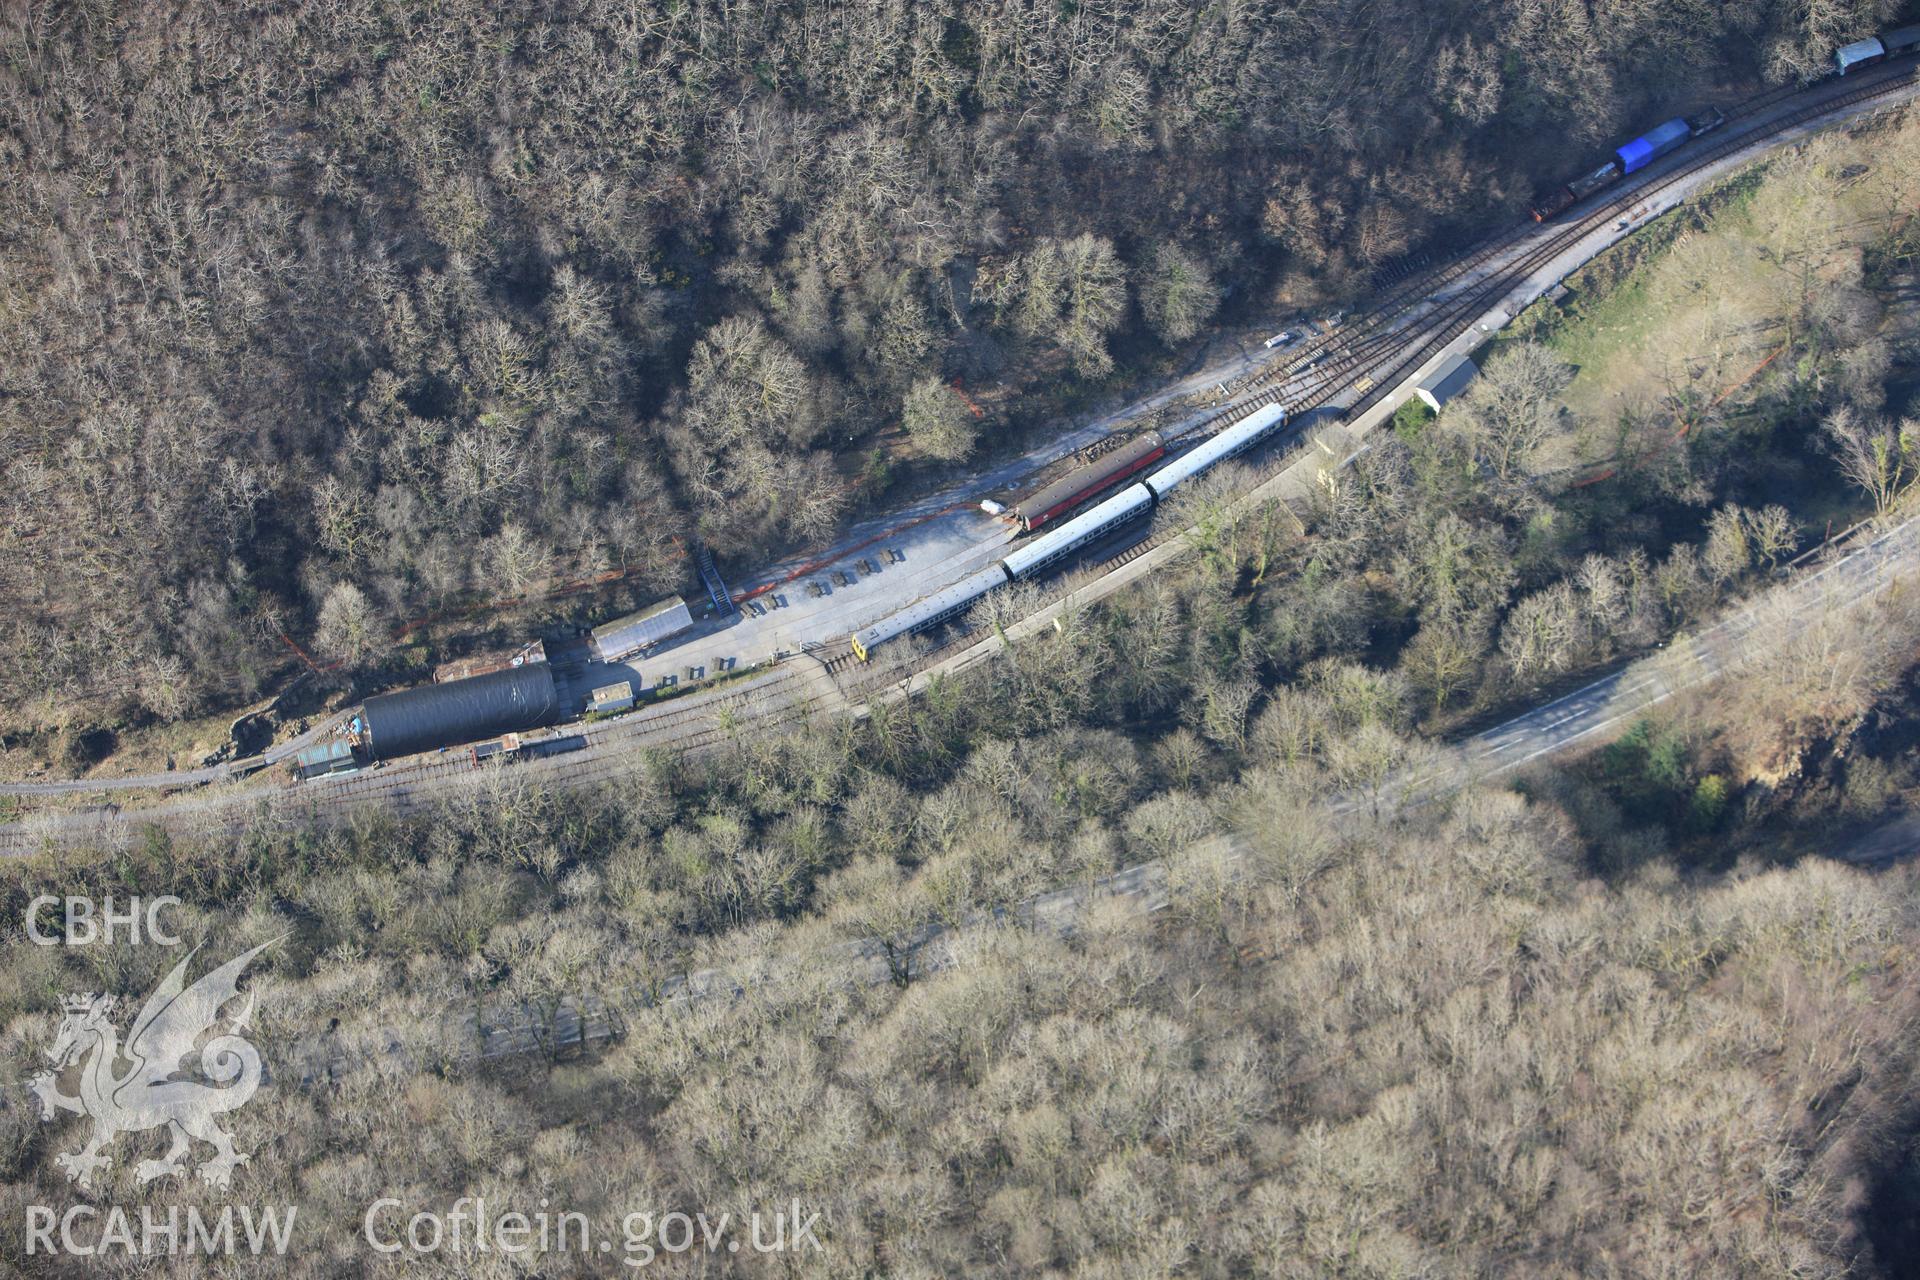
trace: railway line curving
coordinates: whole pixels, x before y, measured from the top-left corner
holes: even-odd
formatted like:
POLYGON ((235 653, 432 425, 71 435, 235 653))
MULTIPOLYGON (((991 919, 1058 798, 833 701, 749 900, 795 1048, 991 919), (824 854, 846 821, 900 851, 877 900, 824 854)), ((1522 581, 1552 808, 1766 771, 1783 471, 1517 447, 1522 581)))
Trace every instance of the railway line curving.
MULTIPOLYGON (((1284 403, 1294 424, 1279 454, 1255 468, 1255 494, 1298 463, 1306 428, 1315 423, 1353 422, 1402 389, 1403 378, 1465 335, 1548 267, 1590 242, 1597 253, 1609 225, 1639 209, 1664 210, 1661 200, 1709 171, 1804 133, 1916 95, 1916 78, 1910 66, 1894 65, 1820 86, 1812 100, 1786 111, 1796 93, 1778 89, 1735 107, 1713 142, 1676 151, 1631 188, 1609 188, 1564 223, 1528 224, 1488 237, 1451 262, 1409 274, 1365 312, 1289 354, 1285 362, 1252 378, 1237 399, 1172 439, 1188 441, 1269 404, 1284 403), (1370 377, 1371 389, 1355 394, 1354 385, 1370 377)), ((230 785, 219 768, 163 779, 118 780, 121 788, 151 782, 175 793, 144 809, 48 812, 0 826, 0 855, 23 856, 63 842, 128 840, 145 823, 183 829, 241 825, 265 813, 287 821, 341 820, 373 804, 412 813, 483 786, 493 768, 508 767, 549 786, 587 785, 630 775, 649 749, 698 753, 745 732, 766 730, 815 714, 848 712, 867 699, 905 695, 915 675, 952 666, 983 646, 980 635, 963 633, 916 656, 909 670, 891 664, 862 670, 843 642, 789 658, 762 675, 586 728, 587 749, 569 755, 477 769, 464 757, 425 757, 287 788, 230 785)), ((1107 578, 1178 540, 1184 530, 1163 527, 1076 574, 1080 583, 1107 578)), ((0 792, 24 795, 115 789, 108 782, 13 784, 0 792)))

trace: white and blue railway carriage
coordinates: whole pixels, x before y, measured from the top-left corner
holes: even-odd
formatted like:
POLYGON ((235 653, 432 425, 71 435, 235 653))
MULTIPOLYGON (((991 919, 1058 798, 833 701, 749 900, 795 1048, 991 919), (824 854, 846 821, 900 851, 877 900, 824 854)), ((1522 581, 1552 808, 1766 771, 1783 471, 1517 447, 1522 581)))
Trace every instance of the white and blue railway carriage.
POLYGON ((1216 434, 1172 462, 1148 475, 1144 482, 1157 498, 1164 499, 1173 488, 1218 464, 1241 454, 1284 425, 1286 413, 1280 405, 1269 405, 1251 414, 1216 434))
POLYGON ((855 634, 850 640, 854 654, 864 662, 878 645, 953 619, 989 592, 1011 581, 1032 578, 1112 531, 1143 516, 1179 484, 1250 449, 1284 426, 1287 416, 1282 406, 1274 405, 1257 410, 1155 472, 1048 533, 1028 541, 1001 562, 984 568, 855 634))
POLYGON ((1154 495, 1142 484, 1136 484, 1069 521, 1057 530, 1028 543, 1007 557, 1003 564, 1015 580, 1032 577, 1112 530, 1137 518, 1152 508, 1154 495))
POLYGON ((955 617, 993 589, 1007 584, 1008 576, 997 562, 925 597, 854 635, 852 642, 853 652, 863 661, 868 660, 871 649, 890 640, 928 628, 955 617))

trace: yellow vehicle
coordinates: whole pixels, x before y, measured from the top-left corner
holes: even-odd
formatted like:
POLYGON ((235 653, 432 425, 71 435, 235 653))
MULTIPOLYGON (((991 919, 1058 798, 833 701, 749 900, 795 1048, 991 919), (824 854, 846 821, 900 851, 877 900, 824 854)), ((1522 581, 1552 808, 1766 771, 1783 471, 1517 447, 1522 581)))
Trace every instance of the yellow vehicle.
POLYGON ((852 652, 862 661, 868 661, 872 649, 892 639, 924 630, 955 618, 990 591, 1007 583, 1012 575, 997 561, 971 574, 952 585, 922 598, 883 620, 851 636, 852 652))

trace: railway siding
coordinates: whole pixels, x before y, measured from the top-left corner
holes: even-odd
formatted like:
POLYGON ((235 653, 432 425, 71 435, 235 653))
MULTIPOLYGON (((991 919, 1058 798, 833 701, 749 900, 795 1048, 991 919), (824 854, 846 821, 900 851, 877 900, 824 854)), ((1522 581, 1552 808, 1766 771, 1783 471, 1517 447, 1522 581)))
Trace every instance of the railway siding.
MULTIPOLYGON (((329 1033, 304 1038, 283 1051, 282 1087, 323 1087, 366 1064, 412 1072, 437 1062, 473 1065, 540 1054, 556 1058, 625 1036, 630 1020, 652 1011, 669 1013, 716 1000, 740 1001, 800 981, 804 972, 844 987, 905 984, 966 963, 972 932, 1010 926, 1054 937, 1070 936, 1104 903, 1145 915, 1161 911, 1173 901, 1168 865, 1154 860, 973 916, 955 927, 931 922, 896 935, 862 938, 745 967, 662 974, 652 985, 561 997, 549 1003, 454 1015, 437 1025, 379 1031, 343 1039, 329 1033)), ((1640 661, 1461 743, 1436 770, 1395 780, 1388 789, 1388 806, 1424 804, 1525 766, 1546 753, 1584 743, 1681 691, 1738 669, 1763 620, 1789 598, 1809 599, 1836 608, 1852 607, 1898 580, 1894 569, 1920 545, 1920 519, 1912 519, 1869 540, 1848 536, 1803 556, 1801 574, 1677 646, 1689 649, 1685 675, 1677 675, 1671 661, 1640 661)), ((1203 842, 1194 853, 1238 868, 1247 854, 1243 841, 1223 835, 1203 842)), ((1884 857, 1912 849, 1911 823, 1889 832, 1866 855, 1884 857)), ((1357 810, 1363 802, 1351 798, 1335 808, 1357 810)))
MULTIPOLYGON (((1416 275, 1369 316, 1323 337, 1340 355, 1322 364, 1309 391, 1290 376, 1219 412, 1201 428, 1235 420, 1266 403, 1288 402, 1298 422, 1314 414, 1345 420, 1344 432, 1312 427, 1305 447, 1266 464, 1259 482, 1238 502, 1298 501, 1322 473, 1351 460, 1414 384, 1450 355, 1472 350, 1583 263, 1701 187, 1719 180, 1774 148, 1912 99, 1920 88, 1912 67, 1899 65, 1817 89, 1811 101, 1768 94, 1735 111, 1712 145, 1677 151, 1647 170, 1649 181, 1616 193, 1569 227, 1555 226, 1540 245, 1527 245, 1541 231, 1531 225, 1494 237, 1443 270, 1416 275), (1375 388, 1355 398, 1348 389, 1362 374, 1375 378, 1375 388), (1421 293, 1420 301, 1392 317, 1388 303, 1421 293), (1502 253, 1522 253, 1518 265, 1500 263, 1502 253)), ((634 750, 651 746, 691 752, 709 748, 729 734, 720 721, 761 728, 865 698, 910 696, 936 675, 964 670, 988 656, 997 640, 966 635, 920 657, 916 670, 850 671, 842 659, 844 644, 787 660, 771 673, 713 695, 697 695, 664 714, 644 713, 589 731, 586 751, 515 766, 554 785, 590 784, 632 772, 634 750), (839 696, 826 698, 821 680, 799 673, 803 663, 838 680, 839 696)), ((383 801, 406 813, 434 803, 436 792, 468 789, 479 779, 471 769, 463 780, 446 764, 403 764, 314 785, 289 804, 252 788, 190 793, 142 811, 45 814, 0 826, 0 854, 18 856, 71 840, 122 842, 148 821, 184 830, 250 821, 261 808, 313 821, 339 817, 368 802, 383 801)), ((1008 629, 1010 637, 1030 635, 1071 608, 1103 597, 1168 562, 1185 548, 1184 530, 1165 529, 1101 565, 1040 611, 1008 629)))
MULTIPOLYGON (((1524 254, 1518 271, 1500 270, 1495 259, 1527 239, 1530 227, 1511 237, 1496 239, 1436 275, 1443 280, 1432 326, 1417 320, 1404 329, 1366 330, 1349 341, 1375 342, 1411 332, 1422 338, 1412 354, 1371 367, 1376 386, 1338 411, 1345 430, 1320 429, 1309 444, 1267 464, 1257 485, 1235 501, 1241 511, 1274 500, 1297 507, 1326 473, 1344 467, 1368 447, 1370 437, 1420 382, 1455 355, 1468 355, 1559 284, 1565 276, 1689 195, 1752 163, 1754 154, 1913 99, 1920 75, 1903 67, 1899 73, 1797 109, 1780 93, 1764 95, 1759 109, 1737 111, 1729 120, 1748 120, 1697 152, 1675 151, 1647 183, 1621 190, 1574 225, 1559 229, 1524 254), (1644 211, 1620 226, 1619 215, 1644 211)), ((1072 610, 1110 595, 1170 562, 1188 547, 1187 529, 1164 529, 1085 574, 1090 577, 1023 621, 1005 628, 1010 641, 1035 634, 1072 610)), ((992 654, 999 638, 967 636, 926 656, 926 665, 903 680, 908 694, 922 689, 934 678, 966 670, 992 654)), ((1278 394, 1278 387, 1222 410, 1200 429, 1238 418, 1278 394)), ((1330 381, 1295 407, 1296 419, 1335 401, 1336 388, 1330 381)), ((1342 361, 1341 374, 1363 369, 1349 358, 1342 361)), ((903 683, 897 672, 885 683, 903 683)))

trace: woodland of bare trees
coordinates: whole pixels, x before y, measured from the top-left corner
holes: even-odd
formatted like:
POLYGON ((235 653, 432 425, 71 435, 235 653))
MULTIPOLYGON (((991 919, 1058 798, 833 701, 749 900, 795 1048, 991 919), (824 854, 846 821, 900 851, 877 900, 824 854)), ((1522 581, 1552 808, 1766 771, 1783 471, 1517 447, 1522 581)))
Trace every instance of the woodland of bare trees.
MULTIPOLYGON (((444 1209, 463 1195, 570 1205, 616 1239, 627 1212, 743 1212, 797 1197, 826 1217, 825 1253, 791 1260, 799 1276, 1615 1274, 1898 1276, 1920 1194, 1914 865, 1869 869, 1833 860, 1853 834, 1889 821, 1920 782, 1912 741, 1915 617, 1907 597, 1790 627, 1707 693, 1648 716, 1588 759, 1409 810, 1392 803, 1394 778, 1437 763, 1419 731, 1703 620, 1795 551, 1803 533, 1783 507, 1739 502, 1785 446, 1709 434, 1624 488, 1684 536, 1641 544, 1522 465, 1502 476, 1496 414, 1526 416, 1528 371, 1552 385, 1565 375, 1538 349, 1490 366, 1485 397, 1378 448, 1299 522, 1270 506, 1232 511, 1233 476, 1196 487, 1172 516, 1194 526, 1189 560, 908 701, 782 731, 741 729, 701 758, 647 755, 607 790, 555 791, 512 769, 431 818, 316 828, 267 800, 252 831, 203 842, 150 834, 118 850, 76 851, 0 870, 0 920, 18 920, 29 897, 159 883, 188 900, 186 932, 220 954, 293 930, 265 970, 257 1034, 269 1056, 320 1040, 347 1065, 338 1079, 265 1094, 246 1114, 248 1196, 297 1204, 325 1242, 295 1252, 289 1274, 348 1275, 383 1265, 352 1244, 365 1205, 394 1187, 444 1209), (539 1037, 523 1056, 478 1066, 462 1057, 456 1019, 476 1010, 542 1022, 563 998, 615 1001, 625 1038, 576 1056, 539 1037), (1168 906, 1153 917, 1097 902, 1065 939, 1024 929, 1021 903, 1149 859, 1165 866, 1168 906), (741 996, 660 1009, 649 1000, 679 974, 712 967, 740 985, 741 996), (957 930, 953 967, 926 973, 912 948, 929 927, 957 930), (847 982, 849 942, 871 943, 893 981, 847 982)), ((157 949, 19 946, 0 965, 0 1054, 17 1080, 36 1070, 64 990, 137 989, 159 977, 157 949)), ((72 1200, 52 1158, 78 1131, 0 1106, 0 1241, 18 1253, 21 1206, 72 1200)), ((1845 478, 1821 439, 1801 440, 1810 467, 1845 478)), ((992 598, 1002 624, 1033 606, 1030 590, 992 598)), ((328 620, 350 628, 360 604, 336 589, 328 620)), ((1793 402, 1816 360, 1764 392, 1793 402)), ((594 1260, 547 1256, 552 1274, 596 1274, 594 1260)))
POLYGON ((385 660, 390 629, 476 589, 520 588, 559 572, 630 566, 637 590, 680 582, 688 530, 728 557, 820 537, 872 493, 891 427, 904 421, 921 457, 957 459, 1032 416, 1022 395, 971 431, 925 385, 1004 379, 1045 399, 1061 379, 1104 379, 1195 335, 1225 304, 1251 316, 1363 285, 1368 269, 1456 226, 1507 215, 1539 182, 1564 177, 1565 139, 1593 146, 1708 85, 1814 74, 1831 48, 1883 19, 1887 0, 1695 7, 1681 20, 1660 4, 1255 4, 1197 11, 1183 4, 717 5, 385 6, 348 1, 287 6, 11 5, 0 22, 0 246, 8 270, 0 322, 0 653, 6 713, 22 726, 230 708, 291 658, 283 632, 348 665, 385 660))
MULTIPOLYGON (((1731 333, 1781 329, 1786 355, 1721 402, 1730 370, 1687 366, 1621 413, 1617 475, 1574 484, 1568 361, 1544 342, 1510 341, 1463 399, 1382 439, 1300 512, 1231 506, 1236 476, 1214 476, 1169 504, 1193 551, 1181 564, 910 700, 778 732, 734 729, 705 757, 637 756, 614 786, 559 792, 508 768, 430 818, 315 825, 274 791, 249 830, 198 840, 164 835, 0 866, 0 1257, 22 1258, 25 1205, 77 1203, 53 1156, 84 1140, 79 1118, 43 1125, 20 1083, 42 1068, 65 992, 149 990, 177 956, 161 947, 27 945, 19 925, 34 895, 174 892, 183 935, 215 957, 285 934, 262 960, 253 1035, 268 1060, 321 1036, 346 1066, 337 1080, 277 1082, 236 1118, 244 1201, 298 1204, 309 1234, 275 1275, 413 1274, 356 1243, 371 1200, 569 1207, 616 1241, 629 1211, 747 1212, 796 1199, 824 1212, 823 1253, 786 1260, 799 1276, 1894 1276, 1920 1249, 1916 870, 1832 858, 1920 787, 1913 741, 1915 622, 1903 599, 1788 629, 1758 662, 1578 761, 1411 809, 1391 804, 1391 781, 1435 763, 1432 736, 1670 638, 1745 595, 1818 538, 1823 517, 1905 511, 1915 475, 1910 339, 1883 299, 1910 242, 1835 248, 1846 171, 1815 145, 1744 196, 1774 234, 1753 254, 1675 241, 1685 291, 1764 281, 1686 356, 1710 362, 1731 333), (476 1066, 451 1045, 461 1016, 589 996, 616 1001, 625 1037, 574 1058, 544 1051, 476 1066), (1095 904, 1066 937, 1023 928, 1020 903, 1152 858, 1166 869, 1164 912, 1095 904), (704 967, 733 977, 739 997, 659 1008, 647 996, 704 967), (845 982, 844 947, 860 940, 888 959, 892 982, 845 982), (951 969, 917 971, 910 944, 932 926, 954 930, 951 969)), ((12 6, 1 17, 0 693, 8 732, 75 715, 177 718, 231 705, 269 680, 288 633, 348 666, 386 661, 394 624, 474 590, 525 591, 555 566, 639 565, 662 588, 683 573, 675 531, 741 556, 824 535, 874 493, 898 423, 905 462, 959 463, 1020 426, 1017 408, 978 416, 953 383, 1118 379, 1217 321, 1360 287, 1373 265, 1514 205, 1567 157, 1716 84, 1808 75, 1892 5, 1420 4, 711 6, 625 8, 12 6)), ((1907 226, 1920 127, 1883 137, 1887 228, 1907 226)), ((767 1274, 743 1260, 659 1258, 661 1274, 767 1274)), ((448 1275, 526 1274, 499 1254, 438 1259, 448 1275)), ((987 629, 1024 615, 1038 588, 988 598, 987 629)), ((540 1275, 605 1274, 605 1258, 544 1256, 540 1275)), ((148 1201, 213 1207, 220 1195, 187 1179, 148 1201)), ((103 1260, 66 1258, 47 1274, 101 1274, 103 1260)), ((178 1257, 141 1273, 206 1274, 178 1257)))
MULTIPOLYGON (((1892 721, 1912 717, 1912 609, 1855 614, 1805 642, 1804 661, 1869 673, 1845 700, 1810 700, 1800 658, 1650 719, 1589 760, 1409 811, 1333 809, 1417 754, 1407 682, 1359 664, 1324 660, 1288 690, 1184 692, 1153 735, 1074 726, 1011 737, 979 707, 1072 705, 1086 696, 1062 651, 1088 632, 1050 635, 907 707, 736 741, 705 761, 650 760, 608 791, 552 793, 517 772, 432 819, 309 830, 273 818, 231 841, 146 843, 0 871, 0 907, 16 922, 28 896, 163 882, 186 900, 180 932, 220 956, 293 930, 262 962, 254 1037, 271 1061, 318 1039, 341 1055, 338 1078, 266 1091, 235 1119, 248 1201, 298 1204, 305 1233, 280 1275, 407 1274, 359 1243, 361 1215, 383 1194, 444 1212, 461 1196, 485 1196, 495 1212, 565 1205, 617 1241, 627 1212, 746 1212, 796 1198, 823 1214, 823 1252, 785 1260, 801 1276, 1247 1276, 1557 1274, 1896 1276, 1910 1247, 1920 1174, 1907 1157, 1920 1116, 1915 865, 1870 869, 1832 861, 1837 835, 1878 818, 1920 775, 1892 721), (476 1009, 541 1011, 563 995, 616 1000, 625 1038, 577 1056, 542 1048, 482 1066, 463 1059, 454 1019, 476 1009), (1151 857, 1166 864, 1169 905, 1155 916, 1097 899, 1064 939, 981 913, 1151 857), (717 966, 745 994, 661 1008, 647 1002, 675 974, 717 966), (841 943, 872 938, 895 957, 892 982, 848 984, 841 943), (952 968, 918 971, 909 941, 934 924, 959 928, 952 968)), ((60 991, 145 989, 174 957, 156 947, 49 948, 19 944, 0 967, 0 1058, 23 1080, 52 1035, 60 991)), ((19 1257, 24 1205, 74 1202, 51 1157, 83 1133, 0 1106, 0 1244, 19 1257)), ((665 1274, 759 1274, 747 1262, 662 1260, 665 1274)), ((440 1259, 462 1274, 511 1274, 498 1253, 440 1259)), ((601 1259, 547 1255, 543 1275, 601 1275, 601 1259)), ((188 1182, 161 1199, 212 1206, 215 1193, 188 1182)))

